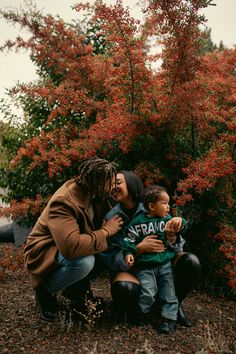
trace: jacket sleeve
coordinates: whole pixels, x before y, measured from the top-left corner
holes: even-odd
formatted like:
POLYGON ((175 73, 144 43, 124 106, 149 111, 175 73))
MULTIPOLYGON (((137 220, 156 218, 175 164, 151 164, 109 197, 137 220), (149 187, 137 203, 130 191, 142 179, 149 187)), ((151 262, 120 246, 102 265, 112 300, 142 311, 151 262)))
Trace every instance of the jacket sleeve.
POLYGON ((99 254, 98 255, 99 260, 110 270, 113 271, 126 271, 129 269, 126 264, 122 250, 119 246, 115 245, 109 245, 109 248, 107 252, 103 252, 99 254))
POLYGON ((108 247, 107 251, 103 252, 98 255, 98 257, 104 265, 106 265, 110 270, 115 271, 125 271, 129 269, 126 264, 122 250, 124 241, 124 237, 123 232, 120 232, 115 235, 111 236, 107 241, 108 247))
POLYGON ((186 231, 188 227, 186 219, 182 218, 182 229, 177 233, 176 242, 173 244, 171 244, 167 242, 168 249, 174 251, 176 253, 181 252, 183 251, 183 247, 186 242, 184 238, 182 236, 186 231))
POLYGON ((182 218, 182 228, 180 232, 181 233, 185 233, 188 227, 186 219, 182 218))
POLYGON ((130 239, 127 237, 124 238, 124 239, 122 251, 123 251, 124 257, 129 254, 132 254, 134 257, 136 253, 136 245, 135 241, 130 239))
POLYGON ((186 219, 182 218, 182 228, 180 232, 176 235, 176 242, 173 244, 171 244, 167 242, 167 248, 170 250, 176 252, 174 253, 182 252, 183 250, 183 248, 186 242, 184 238, 182 236, 183 233, 185 233, 188 227, 186 219))
POLYGON ((75 211, 73 205, 65 201, 63 197, 51 202, 48 217, 48 226, 51 234, 58 249, 65 258, 69 259, 73 259, 77 257, 91 255, 101 252, 107 249, 106 237, 104 234, 103 230, 85 230, 85 215, 75 211))

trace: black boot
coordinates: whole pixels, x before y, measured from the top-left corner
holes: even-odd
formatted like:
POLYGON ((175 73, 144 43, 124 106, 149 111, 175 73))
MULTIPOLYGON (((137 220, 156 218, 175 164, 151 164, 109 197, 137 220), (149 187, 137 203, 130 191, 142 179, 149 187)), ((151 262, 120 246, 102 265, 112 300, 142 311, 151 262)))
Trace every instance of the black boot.
POLYGON ((180 303, 179 305, 177 315, 177 323, 181 325, 186 327, 190 327, 192 326, 192 322, 191 321, 186 314, 181 305, 180 303))
POLYGON ((56 317, 57 312, 58 308, 57 303, 55 298, 45 287, 41 286, 35 289, 34 288, 35 294, 35 299, 40 311, 41 318, 46 321, 53 321, 56 317))
POLYGON ((175 284, 176 295, 179 301, 179 307, 177 317, 177 321, 180 325, 188 327, 193 326, 190 320, 187 316, 183 309, 182 304, 183 298, 184 300, 196 283, 199 278, 201 269, 201 265, 198 258, 194 254, 188 253, 184 253, 177 261, 174 266, 175 284))
POLYGON ((91 316, 97 319, 96 320, 100 319, 102 313, 105 313, 107 308, 107 304, 103 298, 95 297, 92 292, 90 288, 90 278, 87 277, 73 284, 65 289, 62 294, 64 296, 70 300, 70 308, 72 315, 72 320, 82 325, 88 325, 91 316))
POLYGON ((162 318, 162 320, 159 327, 159 331, 162 333, 166 334, 170 334, 175 330, 176 326, 176 321, 171 320, 166 318, 162 318))
POLYGON ((92 293, 90 287, 90 283, 89 279, 85 278, 81 280, 80 280, 68 287, 63 291, 62 295, 71 301, 71 309, 81 313, 85 313, 86 311, 86 295, 88 296, 92 296, 92 293))
POLYGON ((139 313, 138 305, 138 301, 140 289, 140 285, 136 283, 128 281, 115 281, 111 286, 112 304, 112 308, 114 319, 116 323, 125 323, 134 324, 137 322, 139 313))
POLYGON ((145 314, 140 311, 142 310, 140 310, 138 315, 137 318, 136 322, 134 324, 139 327, 142 328, 140 327, 144 327, 148 325, 149 321, 149 313, 145 314))

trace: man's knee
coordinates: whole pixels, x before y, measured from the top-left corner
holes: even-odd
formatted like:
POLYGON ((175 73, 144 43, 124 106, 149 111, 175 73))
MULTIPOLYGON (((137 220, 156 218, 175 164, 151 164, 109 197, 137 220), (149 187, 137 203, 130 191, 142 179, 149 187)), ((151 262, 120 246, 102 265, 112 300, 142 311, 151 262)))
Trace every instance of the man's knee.
POLYGON ((95 262, 95 258, 93 255, 89 255, 89 256, 78 257, 72 260, 64 259, 62 263, 61 263, 64 267, 73 269, 77 269, 81 272, 87 274, 91 272, 94 266, 95 262))
POLYGON ((79 262, 79 266, 85 271, 86 271, 87 274, 91 272, 94 267, 95 261, 95 257, 92 255, 89 256, 81 257, 79 262))

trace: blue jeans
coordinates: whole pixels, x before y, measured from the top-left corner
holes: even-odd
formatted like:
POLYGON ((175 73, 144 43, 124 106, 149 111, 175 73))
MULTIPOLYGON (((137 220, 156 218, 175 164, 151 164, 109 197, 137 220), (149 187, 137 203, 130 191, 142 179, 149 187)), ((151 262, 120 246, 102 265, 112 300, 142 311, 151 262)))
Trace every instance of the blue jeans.
POLYGON ((71 285, 83 279, 90 273, 94 266, 95 261, 95 257, 93 255, 81 257, 76 258, 72 260, 69 260, 62 256, 62 255, 59 251, 56 256, 56 260, 60 267, 60 268, 54 271, 49 278, 45 284, 45 288, 46 287, 50 293, 55 293, 70 286, 71 285))
POLYGON ((172 266, 171 262, 166 263, 166 264, 158 266, 154 268, 135 271, 140 283, 141 287, 141 291, 139 299, 139 305, 142 313, 145 314, 149 312, 156 299, 157 292, 159 297, 163 304, 161 312, 161 316, 173 320, 177 319, 178 304, 178 300, 175 294, 175 291, 173 275, 172 266))

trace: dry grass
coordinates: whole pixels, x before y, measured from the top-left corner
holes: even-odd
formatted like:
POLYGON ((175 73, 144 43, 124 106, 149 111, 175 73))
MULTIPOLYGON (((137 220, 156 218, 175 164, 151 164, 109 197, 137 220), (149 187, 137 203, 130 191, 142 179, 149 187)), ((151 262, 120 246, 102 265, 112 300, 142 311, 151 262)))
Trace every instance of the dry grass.
POLYGON ((38 310, 35 304, 30 279, 21 266, 13 273, 9 268, 1 281, 0 302, 0 353, 21 354, 96 354, 155 354, 211 354, 236 353, 236 303, 223 298, 214 298, 206 294, 195 291, 184 301, 184 307, 194 323, 194 327, 188 328, 178 326, 175 332, 170 335, 161 334, 157 332, 158 318, 153 317, 150 325, 144 328, 132 327, 125 325, 115 325, 111 320, 109 311, 110 297, 109 280, 105 277, 99 278, 91 285, 94 295, 103 297, 106 301, 103 310, 98 311, 95 303, 88 303, 88 309, 87 314, 84 318, 85 325, 81 326, 78 322, 74 321, 73 314, 68 310, 68 306, 60 298, 62 309, 55 323, 44 323, 39 317, 38 310))

